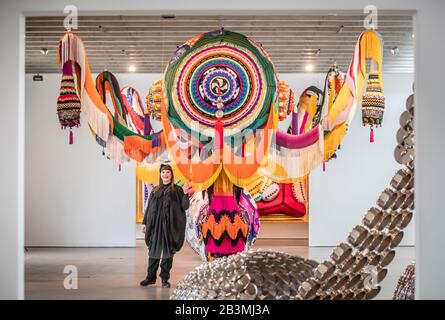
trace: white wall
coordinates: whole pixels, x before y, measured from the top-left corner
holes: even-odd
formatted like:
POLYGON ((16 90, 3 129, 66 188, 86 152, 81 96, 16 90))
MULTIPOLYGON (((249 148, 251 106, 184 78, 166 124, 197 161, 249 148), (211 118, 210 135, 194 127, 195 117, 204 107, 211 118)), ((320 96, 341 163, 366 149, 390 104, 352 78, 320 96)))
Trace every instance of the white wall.
MULTIPOLYGON (((83 117, 81 127, 74 129, 74 145, 68 145, 68 130, 64 131, 60 129, 56 112, 56 103, 60 85, 60 74, 44 74, 44 82, 34 82, 31 75, 26 75, 26 90, 25 187, 25 246, 135 246, 135 167, 124 167, 120 173, 116 164, 102 156, 102 149, 93 139, 83 117)), ((138 90, 144 100, 149 84, 159 76, 155 75, 144 76, 136 75, 117 75, 121 85, 130 84, 138 90)))
MULTIPOLYGON (((370 207, 374 206, 379 195, 388 185, 395 172, 401 167, 394 160, 393 153, 397 143, 395 136, 400 126, 399 121, 400 114, 405 110, 405 100, 412 92, 413 74, 393 74, 385 73, 383 78, 386 101, 383 126, 374 130, 375 138, 375 143, 369 143, 369 128, 361 125, 361 109, 357 108, 355 117, 341 146, 341 150, 337 152, 337 159, 327 162, 325 173, 320 166, 310 175, 309 236, 309 246, 331 246, 345 240, 350 231, 355 225, 360 224, 363 216, 370 207)), ((414 221, 405 229, 405 235, 401 245, 414 245, 414 221)))

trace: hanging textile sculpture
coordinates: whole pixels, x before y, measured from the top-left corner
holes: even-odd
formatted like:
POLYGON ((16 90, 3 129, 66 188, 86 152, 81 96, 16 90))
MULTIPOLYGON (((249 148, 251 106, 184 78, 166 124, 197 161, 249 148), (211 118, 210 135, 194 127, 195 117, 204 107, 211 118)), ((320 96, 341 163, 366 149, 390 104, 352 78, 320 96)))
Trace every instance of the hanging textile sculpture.
MULTIPOLYGON (((361 34, 357 42, 354 55, 344 81, 330 110, 322 117, 317 125, 297 135, 278 131, 279 110, 286 112, 279 104, 278 87, 279 81, 269 56, 261 45, 243 35, 222 29, 197 36, 180 46, 166 67, 163 80, 159 85, 160 93, 156 101, 160 115, 162 130, 158 132, 144 130, 144 134, 132 131, 138 128, 137 124, 128 125, 127 118, 140 123, 126 107, 119 89, 115 86, 113 77, 105 74, 95 87, 88 62, 84 45, 78 36, 70 32, 62 38, 59 45, 60 63, 70 62, 76 74, 82 113, 96 139, 106 150, 109 158, 119 162, 137 162, 137 174, 147 183, 155 183, 157 178, 156 172, 163 156, 167 154, 175 175, 184 183, 191 183, 195 191, 207 190, 212 186, 214 193, 209 205, 209 214, 203 225, 203 237, 206 248, 210 253, 220 254, 231 253, 244 248, 248 238, 248 222, 243 217, 239 201, 232 191, 236 188, 245 188, 264 176, 277 183, 292 183, 299 182, 316 167, 331 157, 341 142, 352 119, 366 79, 366 60, 373 59, 377 67, 370 71, 378 74, 381 80, 381 39, 375 31, 366 31, 361 34), (105 104, 105 91, 111 95, 114 108, 112 113, 105 104)), ((150 110, 145 110, 144 120, 149 117, 150 110)))
POLYGON ((80 117, 81 107, 80 100, 77 94, 75 84, 75 80, 73 74, 71 61, 68 61, 63 64, 62 74, 62 80, 60 90, 60 94, 57 100, 57 112, 60 124, 62 129, 70 128, 69 143, 73 145, 73 136, 72 127, 78 127, 80 124, 80 117))

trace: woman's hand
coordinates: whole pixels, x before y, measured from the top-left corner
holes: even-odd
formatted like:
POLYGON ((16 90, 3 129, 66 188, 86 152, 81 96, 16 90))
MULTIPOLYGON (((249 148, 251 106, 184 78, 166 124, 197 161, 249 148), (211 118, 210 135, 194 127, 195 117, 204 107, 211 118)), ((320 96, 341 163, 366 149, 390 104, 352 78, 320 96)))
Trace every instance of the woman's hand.
POLYGON ((183 188, 183 190, 184 194, 188 194, 191 188, 191 184, 184 184, 182 188, 183 188))
POLYGON ((143 233, 146 233, 146 225, 143 225, 142 230, 143 233))

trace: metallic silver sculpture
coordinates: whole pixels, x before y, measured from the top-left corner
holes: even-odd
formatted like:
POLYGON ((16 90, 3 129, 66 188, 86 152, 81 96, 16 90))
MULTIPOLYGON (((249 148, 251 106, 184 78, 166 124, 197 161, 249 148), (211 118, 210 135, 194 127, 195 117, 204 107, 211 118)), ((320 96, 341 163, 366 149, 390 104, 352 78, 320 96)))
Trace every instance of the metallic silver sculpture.
POLYGON ((347 238, 347 242, 339 244, 333 251, 329 260, 320 263, 300 257, 272 251, 251 251, 217 259, 212 262, 204 263, 191 272, 180 282, 172 295, 171 299, 303 299, 371 299, 377 296, 381 289, 378 285, 387 275, 387 267, 395 257, 395 249, 403 239, 403 230, 412 220, 414 204, 414 96, 410 95, 407 100, 406 107, 400 118, 401 127, 397 133, 397 145, 394 152, 395 160, 404 167, 397 171, 387 187, 376 201, 376 206, 369 209, 362 220, 362 224, 354 227, 347 238))

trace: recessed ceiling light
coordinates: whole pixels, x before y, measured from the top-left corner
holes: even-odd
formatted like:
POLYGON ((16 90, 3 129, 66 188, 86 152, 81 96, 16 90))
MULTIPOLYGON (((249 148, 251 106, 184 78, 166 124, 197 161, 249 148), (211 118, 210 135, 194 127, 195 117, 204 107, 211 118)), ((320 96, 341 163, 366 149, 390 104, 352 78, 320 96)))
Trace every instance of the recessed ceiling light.
POLYGON ((313 71, 313 65, 312 64, 308 64, 305 66, 305 70, 309 72, 313 71))
POLYGON ((130 72, 135 72, 136 71, 136 67, 132 65, 131 66, 130 65, 128 69, 129 71, 130 72))
POLYGON ((413 38, 415 38, 415 34, 413 32, 412 37, 413 38))
POLYGON ((41 54, 44 55, 48 55, 49 51, 47 48, 42 48, 40 51, 41 54))

